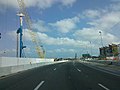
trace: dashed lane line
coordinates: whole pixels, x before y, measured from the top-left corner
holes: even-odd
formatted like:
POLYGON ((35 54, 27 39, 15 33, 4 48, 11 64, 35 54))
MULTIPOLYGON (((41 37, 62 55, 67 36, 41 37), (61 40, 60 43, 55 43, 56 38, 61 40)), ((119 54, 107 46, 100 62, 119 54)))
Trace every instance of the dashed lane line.
POLYGON ((98 84, 99 86, 106 90, 110 90, 110 89, 99 83, 98 84))
POLYGON ((34 90, 38 90, 44 83, 46 81, 41 81, 34 90))
POLYGON ((80 69, 76 69, 80 72, 82 71, 80 69))
POLYGON ((54 68, 54 72, 56 69, 57 68, 54 68))

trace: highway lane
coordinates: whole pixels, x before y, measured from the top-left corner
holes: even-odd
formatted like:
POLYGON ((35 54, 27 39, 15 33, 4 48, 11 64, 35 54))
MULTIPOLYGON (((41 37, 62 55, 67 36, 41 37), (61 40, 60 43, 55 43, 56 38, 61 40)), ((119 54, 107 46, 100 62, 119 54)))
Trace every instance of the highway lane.
POLYGON ((118 76, 113 75, 108 73, 103 72, 95 69, 90 66, 84 64, 76 61, 69 61, 71 62, 67 62, 51 65, 45 66, 33 69, 18 73, 2 79, 0 79, 0 90, 120 90, 120 77, 118 76))

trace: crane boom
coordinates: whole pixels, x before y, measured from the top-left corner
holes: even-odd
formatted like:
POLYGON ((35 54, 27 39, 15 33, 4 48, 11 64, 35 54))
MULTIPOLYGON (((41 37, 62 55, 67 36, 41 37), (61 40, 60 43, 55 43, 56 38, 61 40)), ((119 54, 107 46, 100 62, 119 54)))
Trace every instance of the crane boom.
POLYGON ((37 42, 36 35, 38 33, 33 32, 32 29, 32 22, 30 17, 28 13, 27 12, 26 6, 24 2, 24 0, 17 0, 20 10, 20 12, 24 14, 25 15, 25 19, 27 27, 29 30, 29 32, 31 36, 33 43, 34 41, 36 52, 37 50, 37 53, 40 58, 44 58, 44 53, 39 45, 38 40, 37 42))

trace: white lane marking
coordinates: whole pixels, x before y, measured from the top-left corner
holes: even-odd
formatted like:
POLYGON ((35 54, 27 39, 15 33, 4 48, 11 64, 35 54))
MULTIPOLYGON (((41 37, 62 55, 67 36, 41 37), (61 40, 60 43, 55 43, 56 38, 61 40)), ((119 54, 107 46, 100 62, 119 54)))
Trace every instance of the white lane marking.
POLYGON ((38 90, 43 84, 45 81, 41 81, 34 90, 38 90))
POLYGON ((80 72, 82 71, 80 69, 76 69, 80 72))
POLYGON ((93 69, 101 71, 106 73, 109 74, 113 75, 118 76, 120 77, 120 75, 106 70, 101 68, 102 67, 97 67, 96 65, 97 68, 94 67, 96 66, 91 66, 83 64, 84 65, 93 69))
POLYGON ((98 85, 106 90, 111 90, 109 89, 103 85, 99 83, 98 84, 98 85))
POLYGON ((57 68, 54 68, 54 72, 56 69, 57 68))

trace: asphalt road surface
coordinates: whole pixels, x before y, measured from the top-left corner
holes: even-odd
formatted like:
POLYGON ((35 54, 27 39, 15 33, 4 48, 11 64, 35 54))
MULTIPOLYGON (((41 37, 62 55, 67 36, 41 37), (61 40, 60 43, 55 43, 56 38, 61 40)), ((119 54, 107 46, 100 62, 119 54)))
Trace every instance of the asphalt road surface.
POLYGON ((120 76, 119 76, 112 74, 104 72, 95 68, 91 68, 90 64, 89 66, 85 64, 75 61, 68 61, 70 62, 65 62, 57 64, 40 67, 33 69, 21 72, 5 77, 1 77, 0 80, 0 90, 120 90, 120 76))

